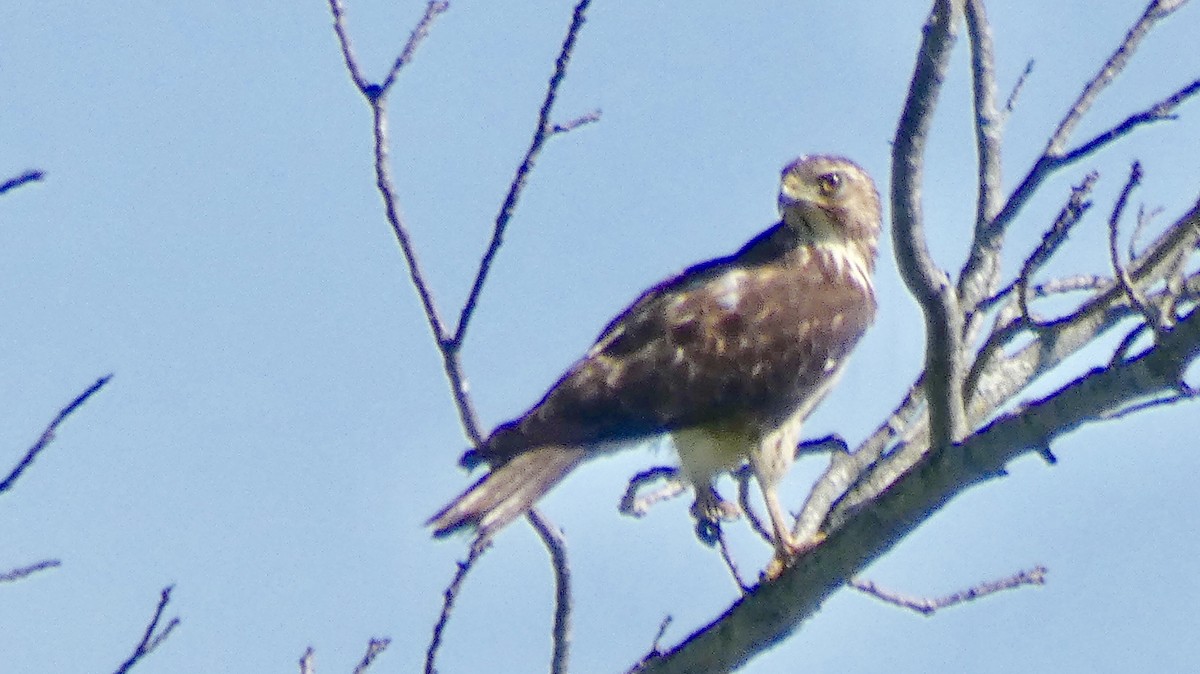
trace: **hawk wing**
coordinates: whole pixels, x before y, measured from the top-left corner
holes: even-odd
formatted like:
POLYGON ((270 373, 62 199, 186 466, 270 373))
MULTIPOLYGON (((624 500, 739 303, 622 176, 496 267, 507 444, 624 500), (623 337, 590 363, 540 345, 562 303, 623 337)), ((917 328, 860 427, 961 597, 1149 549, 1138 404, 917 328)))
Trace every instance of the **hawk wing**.
POLYGON ((636 438, 735 418, 778 424, 818 389, 825 375, 836 367, 872 320, 875 307, 870 290, 848 282, 837 267, 807 246, 797 246, 791 230, 778 224, 757 237, 736 254, 696 265, 647 291, 607 326, 591 349, 564 374, 537 405, 520 418, 498 427, 476 457, 496 465, 532 448, 548 445, 583 446, 636 438))

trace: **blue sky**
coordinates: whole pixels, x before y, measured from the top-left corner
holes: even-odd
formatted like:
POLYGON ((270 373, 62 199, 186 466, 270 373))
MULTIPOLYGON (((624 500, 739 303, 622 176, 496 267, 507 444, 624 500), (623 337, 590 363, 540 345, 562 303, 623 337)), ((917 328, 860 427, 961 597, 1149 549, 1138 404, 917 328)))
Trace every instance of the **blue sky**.
MULTIPOLYGON (((63 426, 55 443, 0 501, 0 571, 54 556, 64 566, 0 588, 0 672, 111 672, 131 651, 165 584, 183 624, 136 672, 289 671, 310 644, 321 672, 351 671, 372 636, 394 639, 372 672, 415 671, 464 540, 432 541, 420 524, 468 482, 454 464, 465 443, 430 335, 372 183, 369 113, 346 77, 324 2, 9 3, 0 8, 0 179, 39 167, 47 179, 0 198, 0 473, 6 473, 58 409, 104 373, 114 380, 63 426)), ((890 144, 927 8, 921 3, 710 3, 615 3, 596 0, 556 108, 559 121, 600 108, 603 121, 550 142, 524 195, 468 336, 463 360, 482 419, 491 426, 524 411, 638 291, 691 262, 729 252, 772 223, 779 167, 801 152, 837 152, 864 164, 886 194, 890 144)), ((1199 594, 1190 436, 1196 410, 1183 406, 1079 431, 1055 447, 1059 465, 1019 460, 1008 477, 958 498, 863 575, 900 592, 936 596, 1041 563, 1050 568, 1049 584, 921 618, 844 590, 786 643, 754 661, 746 671, 1070 671, 1179 670, 1199 657, 1192 632, 1199 594)), ((572 5, 539 1, 515 6, 458 0, 440 20, 392 95, 393 164, 402 207, 444 314, 456 315, 530 132, 572 5)), ((544 512, 567 532, 576 586, 574 671, 622 671, 646 650, 663 615, 674 616, 667 644, 714 617, 737 596, 717 556, 694 540, 684 498, 631 521, 614 510, 627 477, 671 456, 642 449, 584 467, 544 501, 544 512)), ((1037 62, 1008 127, 1005 172, 1010 187, 1043 148, 1047 134, 1141 10, 1115 2, 993 3, 999 77, 1005 91, 1031 58, 1037 62)), ((553 589, 544 551, 525 524, 507 530, 469 578, 447 634, 440 671, 541 671, 546 665, 553 589)), ((1106 271, 1103 219, 1132 159, 1142 160, 1147 176, 1135 198, 1174 219, 1194 201, 1200 168, 1200 113, 1192 103, 1177 121, 1148 128, 1050 182, 1013 228, 1011 266, 1031 247, 1084 170, 1100 169, 1096 214, 1079 227, 1051 273, 1106 271)), ((808 435, 838 432, 855 444, 892 408, 920 368, 921 316, 899 281, 885 240, 878 282, 882 311, 835 392, 809 422, 808 435)), ((965 42, 961 42, 937 119, 926 186, 927 229, 938 261, 958 267, 975 207, 965 42)), ((1200 14, 1190 5, 1160 27, 1077 133, 1083 140, 1197 77, 1200 14)), ((424 4, 347 1, 349 28, 368 75, 383 77, 424 4)), ((771 552, 735 525, 734 548, 745 571, 761 567, 771 552)), ((787 480, 787 499, 798 505, 823 463, 809 458, 787 480)), ((1108 344, 1071 361, 1061 377, 1104 361, 1108 344)))

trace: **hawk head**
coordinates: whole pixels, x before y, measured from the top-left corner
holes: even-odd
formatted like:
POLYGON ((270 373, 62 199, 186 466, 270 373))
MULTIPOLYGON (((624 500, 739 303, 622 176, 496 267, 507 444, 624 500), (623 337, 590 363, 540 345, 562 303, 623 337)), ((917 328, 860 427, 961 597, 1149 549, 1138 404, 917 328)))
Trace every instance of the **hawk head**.
POLYGON ((845 269, 866 288, 870 288, 880 230, 880 199, 873 182, 866 172, 856 164, 841 156, 801 156, 785 166, 782 172, 778 204, 782 220, 799 238, 815 246, 823 258, 840 270, 845 269))

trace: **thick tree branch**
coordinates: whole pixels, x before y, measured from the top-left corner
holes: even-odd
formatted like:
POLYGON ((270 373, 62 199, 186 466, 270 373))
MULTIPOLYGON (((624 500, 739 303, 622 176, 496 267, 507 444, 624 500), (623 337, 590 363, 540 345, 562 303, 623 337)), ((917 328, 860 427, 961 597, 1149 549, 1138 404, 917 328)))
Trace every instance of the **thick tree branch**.
POLYGON ((893 148, 892 175, 893 240, 901 276, 923 310, 926 327, 926 346, 927 398, 930 408, 932 442, 936 445, 954 443, 966 432, 962 401, 962 380, 961 345, 963 328, 955 290, 945 272, 936 266, 927 248, 921 201, 921 193, 925 145, 938 97, 948 69, 957 24, 962 14, 961 3, 955 0, 937 0, 926 24, 908 96, 900 120, 893 148))
MULTIPOLYGON (((991 30, 982 0, 966 0, 965 15, 971 53, 978 182, 977 191, 976 220, 971 251, 982 259, 976 275, 959 278, 958 295, 963 306, 970 307, 993 290, 998 276, 1003 232, 992 231, 988 226, 998 209, 1002 191, 1001 158, 1002 129, 1004 117, 996 107, 996 78, 991 30)), ((969 341, 976 329, 979 318, 975 312, 967 312, 963 338, 969 341)))

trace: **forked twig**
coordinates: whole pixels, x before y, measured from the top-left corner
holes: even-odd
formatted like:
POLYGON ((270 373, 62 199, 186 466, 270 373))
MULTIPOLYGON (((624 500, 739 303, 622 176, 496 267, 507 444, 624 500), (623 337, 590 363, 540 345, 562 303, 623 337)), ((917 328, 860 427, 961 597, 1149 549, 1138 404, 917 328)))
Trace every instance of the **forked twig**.
MULTIPOLYGON (((1074 150, 1066 150, 1066 144, 1075 128, 1100 94, 1125 67, 1143 38, 1156 23, 1183 4, 1176 1, 1153 0, 1097 74, 1086 85, 1078 98, 1068 111, 1049 140, 1043 154, 1036 161, 992 221, 989 227, 1001 234, 1028 200, 1050 174, 1093 153, 1142 125, 1171 118, 1171 112, 1200 90, 1200 80, 1190 83, 1141 112, 1131 116, 1119 124, 1097 135, 1074 150)), ((982 260, 973 253, 963 271, 963 278, 979 273, 982 260)))
POLYGON ((457 562, 456 573, 449 584, 443 592, 443 603, 438 619, 435 623, 426 653, 424 674, 436 674, 435 660, 443 639, 444 631, 452 613, 456 600, 468 573, 479 558, 487 549, 486 545, 482 546, 474 545, 470 547, 467 559, 457 562))
POLYGON ((1024 262, 1015 283, 1016 298, 1021 314, 1028 326, 1036 327, 1041 324, 1032 316, 1028 306, 1028 288, 1031 276, 1043 267, 1066 240, 1071 230, 1092 205, 1088 198, 1098 177, 1097 173, 1093 171, 1086 176, 1082 182, 1072 188, 1071 195, 1051 226, 1045 233, 1041 242, 1024 262))
POLYGON ((365 654, 353 671, 353 674, 364 674, 374 661, 391 643, 391 639, 386 638, 378 639, 372 638, 369 642, 365 654))
POLYGON ((1028 585, 1044 585, 1047 571, 1046 567, 1038 566, 1032 569, 1019 572, 1011 576, 994 581, 986 582, 959 592, 933 599, 909 596, 882 588, 872 581, 853 579, 849 581, 850 586, 883 602, 912 610, 928 617, 941 609, 982 598, 1000 591, 1012 589, 1028 585))
POLYGON ((1145 297, 1133 282, 1120 257, 1119 248, 1119 223, 1127 204, 1128 199, 1134 189, 1140 184, 1143 173, 1139 162, 1135 162, 1131 165, 1129 177, 1121 191, 1115 204, 1108 225, 1108 237, 1110 261, 1114 272, 1114 277, 1130 303, 1144 318, 1148 326, 1158 335, 1170 326, 1163 320, 1166 316, 1161 316, 1150 308, 1145 297))
MULTIPOLYGON (((431 0, 381 84, 372 84, 363 75, 345 27, 345 15, 341 0, 329 0, 335 30, 348 73, 372 110, 376 183, 384 202, 385 214, 404 256, 411 279, 440 352, 465 434, 476 447, 483 443, 482 429, 475 411, 459 356, 467 328, 508 223, 537 156, 548 138, 595 121, 599 115, 597 111, 557 125, 550 124, 550 115, 590 0, 581 0, 577 5, 540 110, 532 143, 514 178, 496 221, 494 232, 452 333, 442 319, 406 224, 401 215, 388 160, 387 99, 401 69, 411 62, 418 47, 427 36, 433 21, 448 9, 448 2, 431 0)), ((555 644, 552 671, 565 671, 568 652, 571 604, 568 566, 563 541, 556 529, 535 510, 526 516, 541 537, 550 554, 558 588, 554 635, 555 644)), ((444 594, 444 603, 426 654, 426 672, 432 673, 444 630, 465 577, 487 545, 473 545, 467 560, 459 563, 456 573, 444 594)))
POLYGON ((451 341, 455 348, 465 339, 466 331, 495 258, 501 246, 506 229, 537 158, 547 140, 554 135, 598 119, 598 111, 563 125, 553 127, 550 121, 551 114, 560 86, 563 81, 580 31, 584 25, 586 12, 592 0, 580 0, 574 9, 572 19, 563 42, 540 109, 531 142, 511 184, 503 203, 496 217, 491 239, 482 258, 476 276, 464 305, 451 341))
POLYGON ((132 667, 156 649, 172 632, 180 623, 180 619, 176 617, 170 619, 164 628, 156 634, 164 611, 169 602, 173 586, 168 586, 161 591, 160 599, 153 615, 132 655, 116 669, 116 674, 125 674, 132 667))

